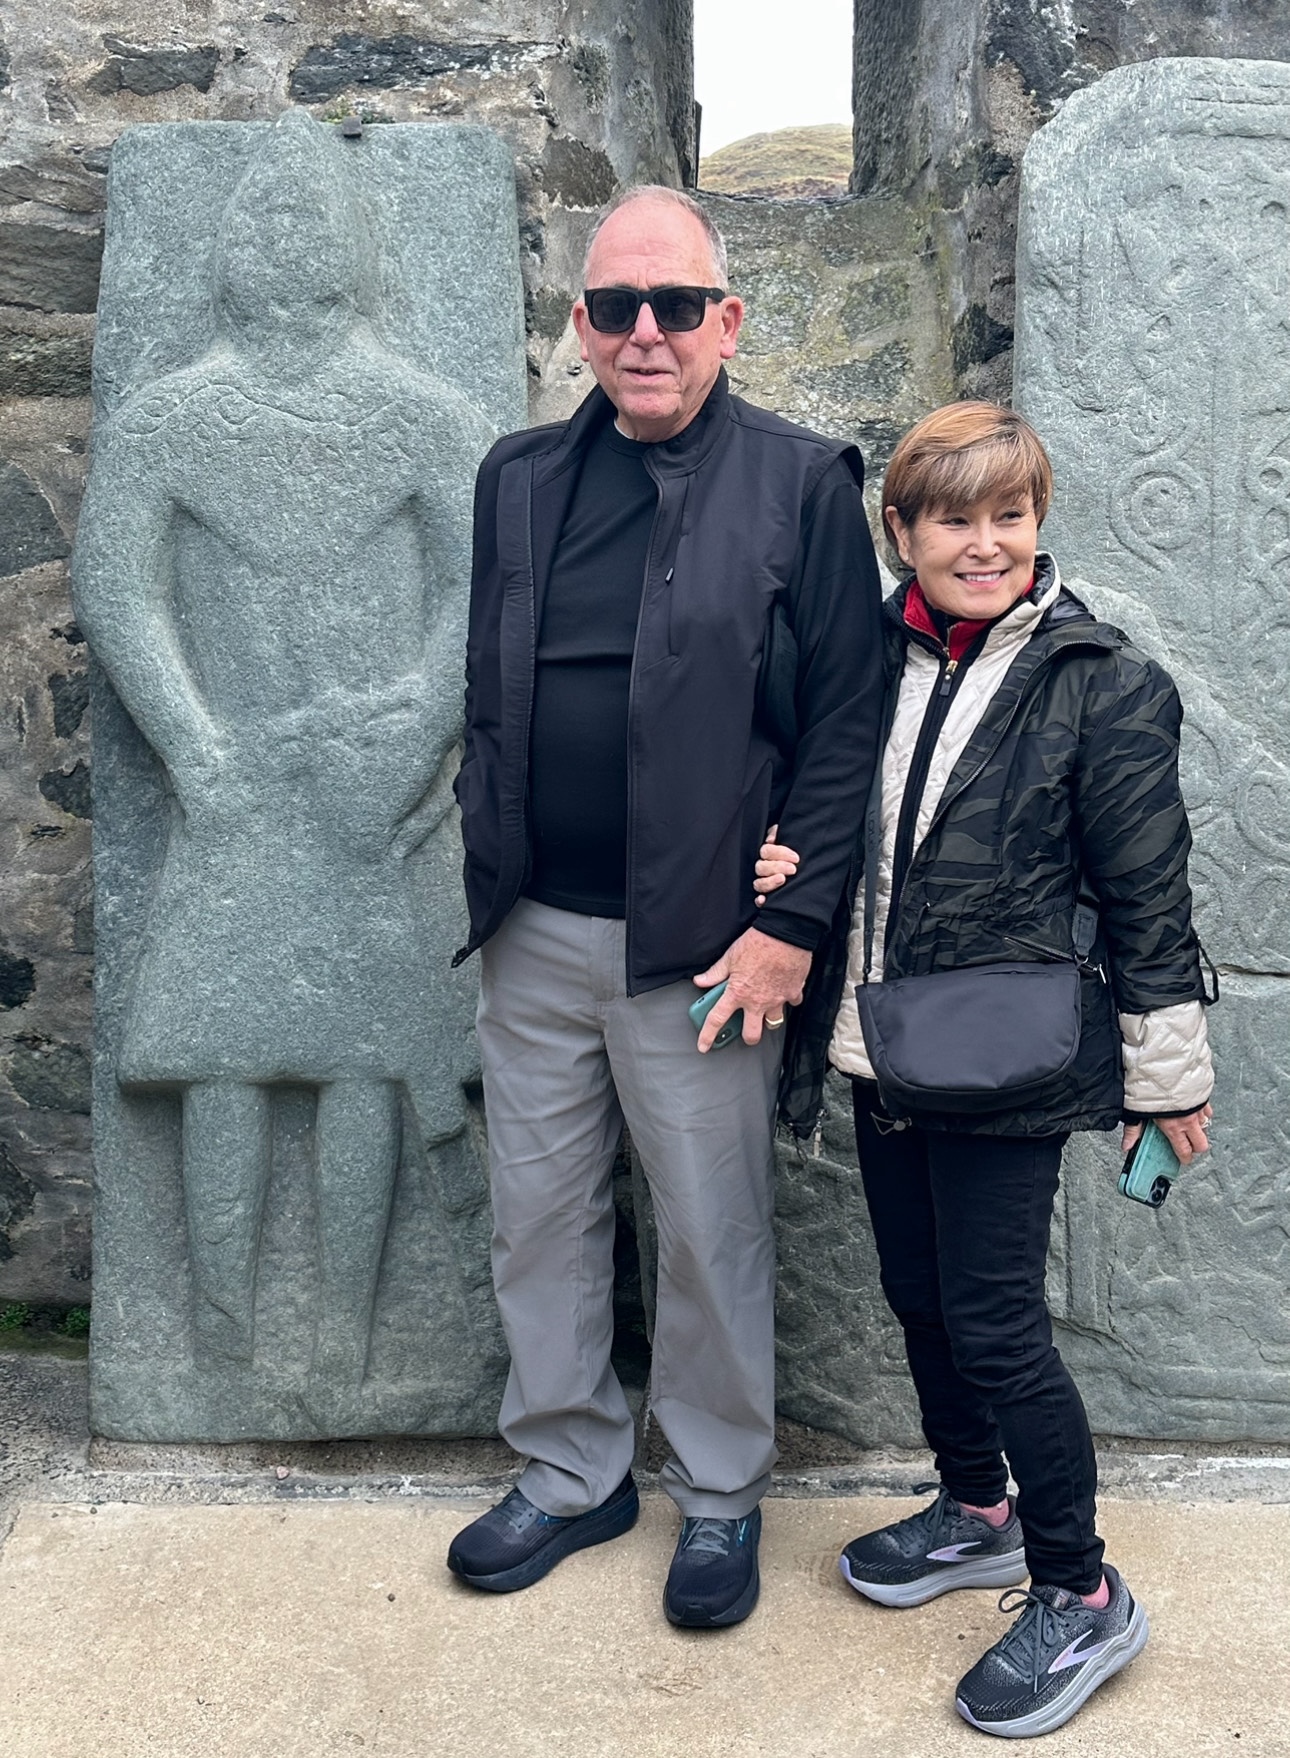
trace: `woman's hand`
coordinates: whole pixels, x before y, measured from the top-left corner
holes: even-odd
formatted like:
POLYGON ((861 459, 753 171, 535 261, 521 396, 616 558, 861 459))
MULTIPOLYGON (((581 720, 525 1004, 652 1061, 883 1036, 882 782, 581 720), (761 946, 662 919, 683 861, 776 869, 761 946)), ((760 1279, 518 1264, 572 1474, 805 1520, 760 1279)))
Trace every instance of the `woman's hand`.
MULTIPOLYGON (((1207 1103, 1194 1112, 1182 1117, 1154 1118, 1157 1126, 1167 1138, 1181 1165, 1187 1165, 1195 1156, 1208 1151, 1209 1145, 1207 1130, 1213 1115, 1211 1105, 1207 1103)), ((1125 1127, 1120 1148, 1126 1154, 1135 1146, 1146 1124, 1133 1124, 1125 1127)))
POLYGON ((755 869, 754 891, 759 894, 754 898, 758 908, 766 901, 766 895, 778 889, 796 873, 800 857, 792 848, 774 842, 779 829, 777 824, 768 828, 766 840, 761 847, 755 869))

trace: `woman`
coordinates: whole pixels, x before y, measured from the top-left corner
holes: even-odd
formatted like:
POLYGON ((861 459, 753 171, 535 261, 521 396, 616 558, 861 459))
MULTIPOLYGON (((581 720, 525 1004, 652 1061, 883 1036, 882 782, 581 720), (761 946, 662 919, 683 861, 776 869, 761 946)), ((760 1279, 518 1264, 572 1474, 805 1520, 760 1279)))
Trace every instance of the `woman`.
MULTIPOLYGON (((954 1588, 1032 1582, 1029 1591, 1000 1603, 1022 1615, 959 1683, 957 1709, 984 1731, 1021 1738, 1058 1728, 1146 1643, 1147 1617, 1104 1554, 1095 1527, 1096 1462, 1082 1401, 1053 1345, 1043 1288, 1050 1221, 1063 1147, 1072 1130, 1125 1128, 1126 1151, 1153 1116, 1184 1163, 1206 1149, 1212 1079, 1186 865, 1191 840, 1176 775, 1181 708, 1170 678, 1068 593, 1036 538, 1051 497, 1051 466, 1037 435, 1016 413, 981 402, 939 409, 900 441, 883 485, 886 530, 913 577, 887 601, 887 740, 866 839, 871 875, 868 934, 863 883, 844 944, 818 957, 814 990, 796 1019, 787 1111, 801 1132, 817 1114, 825 1018, 833 1019, 827 1059, 852 1080, 860 1166, 888 1300, 899 1322, 941 1488, 930 1508, 848 1544, 840 1563, 848 1583, 878 1603, 908 1608, 954 1588), (1070 961, 1079 938, 1076 902, 1096 899, 1096 936, 1079 961, 1080 1040, 1073 1063, 1024 1102, 965 1113, 884 1103, 856 1005, 858 985, 999 962, 1070 961), (1008 1497, 1006 1458, 1020 1493, 1008 1497)), ((757 865, 759 894, 793 881, 796 853, 770 841, 757 865)))

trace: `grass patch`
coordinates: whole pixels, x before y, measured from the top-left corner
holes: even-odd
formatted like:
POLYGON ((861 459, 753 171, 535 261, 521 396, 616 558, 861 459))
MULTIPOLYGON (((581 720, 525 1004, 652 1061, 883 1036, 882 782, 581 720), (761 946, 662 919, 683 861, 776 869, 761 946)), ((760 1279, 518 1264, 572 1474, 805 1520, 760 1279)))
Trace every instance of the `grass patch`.
POLYGON ((821 124, 754 134, 703 156, 698 180, 701 190, 732 195, 749 195, 781 199, 796 199, 845 196, 853 162, 851 126, 844 124, 821 124))
POLYGON ((53 1354, 72 1359, 84 1358, 87 1354, 91 1310, 86 1306, 44 1306, 23 1302, 11 1302, 0 1306, 0 1351, 53 1354))

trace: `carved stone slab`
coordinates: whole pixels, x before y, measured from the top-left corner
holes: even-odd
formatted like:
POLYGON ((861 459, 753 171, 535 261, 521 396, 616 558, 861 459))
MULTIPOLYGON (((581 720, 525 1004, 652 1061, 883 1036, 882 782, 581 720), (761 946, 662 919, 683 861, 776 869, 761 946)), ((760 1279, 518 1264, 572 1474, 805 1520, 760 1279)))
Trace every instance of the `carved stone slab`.
POLYGON ((1290 1431, 1290 1259, 1286 1235, 1286 1170, 1290 1157, 1284 1098, 1290 1078, 1290 1001, 1283 978, 1232 976, 1225 979, 1223 1004, 1210 1018, 1219 1083, 1215 1103, 1231 1121, 1220 1128, 1211 1157, 1182 1173, 1166 1206, 1155 1213, 1114 1194, 1119 1161, 1113 1141, 1087 1135, 1073 1143, 1064 1166, 1064 1203, 1050 1275, 1050 1303, 1061 1332, 1060 1348, 1076 1376, 1097 1431, 1160 1437, 1283 1440, 1290 1431))
POLYGON ((473 471, 495 432, 523 424, 525 369, 512 163, 503 142, 480 128, 384 126, 355 139, 291 112, 274 125, 184 124, 134 128, 114 148, 96 360, 92 470, 73 564, 77 609, 95 655, 95 845, 98 927, 93 1427, 119 1439, 208 1440, 397 1432, 480 1433, 490 1428, 506 1363, 487 1270, 488 1206, 472 1033, 475 976, 449 970, 465 931, 451 782, 460 730, 473 471))
POLYGON ((1197 843, 1191 867, 1200 936, 1225 975, 1223 1005, 1209 1017, 1218 1067, 1214 1153, 1180 1179, 1169 1204, 1155 1215, 1115 1195, 1113 1151, 1087 1140, 1071 1149, 1055 1283, 1065 1353, 1079 1372, 1095 1428, 1138 1435, 1290 1437, 1290 1336, 1283 1317, 1290 1280, 1290 1155, 1284 1108, 1290 1057, 1290 497, 1290 65, 1186 58, 1120 69, 1072 97, 1026 151, 1019 236, 1016 402, 1042 434, 1053 456, 1058 492, 1045 536, 1077 591, 1172 670, 1187 712, 1181 768, 1197 843))

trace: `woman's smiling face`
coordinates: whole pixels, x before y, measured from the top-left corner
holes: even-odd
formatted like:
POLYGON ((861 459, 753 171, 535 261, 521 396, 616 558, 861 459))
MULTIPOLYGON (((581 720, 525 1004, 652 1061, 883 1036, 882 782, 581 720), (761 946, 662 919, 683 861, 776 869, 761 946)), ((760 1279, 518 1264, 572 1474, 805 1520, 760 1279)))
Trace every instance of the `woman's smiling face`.
POLYGON ((1033 579, 1039 529, 1031 496, 1016 493, 988 497, 965 509, 933 508, 919 513, 907 525, 894 506, 884 509, 902 560, 914 570, 928 604, 954 619, 989 620, 1002 614, 1025 593, 1033 579))

